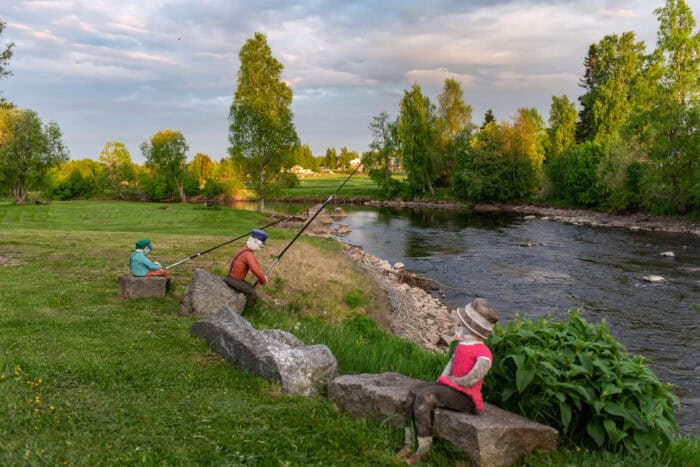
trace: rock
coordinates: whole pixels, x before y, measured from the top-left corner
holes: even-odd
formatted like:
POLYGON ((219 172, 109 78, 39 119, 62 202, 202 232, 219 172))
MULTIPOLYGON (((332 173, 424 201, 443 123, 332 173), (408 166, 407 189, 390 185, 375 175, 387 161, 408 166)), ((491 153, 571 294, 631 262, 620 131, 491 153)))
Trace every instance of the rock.
POLYGON ((529 220, 536 219, 536 216, 532 215, 528 215, 524 216, 524 218, 525 220, 529 220))
POLYGON ((465 452, 477 466, 510 466, 526 455, 535 450, 549 451, 557 447, 558 432, 554 428, 531 421, 526 418, 487 403, 484 412, 478 416, 442 409, 435 410, 433 431, 435 435, 448 441, 465 452))
POLYGON ((246 303, 245 295, 237 292, 226 284, 221 277, 203 269, 195 269, 192 281, 183 298, 181 306, 181 313, 201 316, 205 316, 219 311, 225 308, 240 314, 246 303))
POLYGON ((490 204, 483 204, 479 203, 481 204, 476 204, 473 208, 474 212, 483 214, 502 213, 502 208, 496 205, 490 204))
POLYGON ((665 257, 673 257, 675 256, 674 252, 670 251, 666 251, 659 253, 660 256, 665 257))
POLYGON ((347 213, 340 207, 336 207, 331 211, 330 216, 335 220, 339 220, 344 218, 347 217, 347 213))
POLYGON ((124 276, 119 276, 119 297, 124 299, 141 298, 149 298, 153 297, 162 298, 166 295, 166 286, 167 278, 156 276, 146 277, 124 276))
POLYGON ((396 262, 393 267, 394 269, 400 271, 405 269, 405 267, 404 263, 400 262, 396 262))
POLYGON ((662 276, 656 275, 650 275, 646 276, 641 277, 644 281, 652 283, 657 282, 661 282, 665 280, 666 279, 662 276))
POLYGON ((333 232, 338 235, 344 235, 349 233, 352 231, 348 225, 346 224, 342 224, 335 228, 333 232))
MULTIPOLYGON (((476 465, 483 466, 511 465, 534 450, 548 450, 556 448, 558 432, 551 427, 530 421, 525 418, 498 408, 490 404, 485 404, 485 411, 478 415, 473 415, 442 409, 436 410, 434 418, 434 435, 445 439, 464 451, 476 465)), ((380 419, 398 428, 404 427, 405 421, 405 414, 410 388, 422 382, 397 373, 384 373, 341 376, 332 380, 328 387, 329 398, 356 417, 380 419)))
POLYGON ((405 423, 404 408, 407 402, 408 389, 421 381, 397 373, 385 373, 381 374, 364 374, 340 376, 331 381, 328 387, 328 398, 335 402, 344 410, 358 418, 379 419, 383 422, 385 421, 397 428, 402 428, 405 423))
POLYGON ((250 372, 266 379, 280 383, 283 391, 288 394, 309 396, 318 395, 323 388, 336 374, 337 362, 331 351, 324 345, 314 345, 306 346, 292 334, 279 330, 270 330, 258 331, 243 317, 229 309, 223 309, 216 313, 209 315, 193 324, 190 331, 193 336, 204 339, 217 354, 250 372))

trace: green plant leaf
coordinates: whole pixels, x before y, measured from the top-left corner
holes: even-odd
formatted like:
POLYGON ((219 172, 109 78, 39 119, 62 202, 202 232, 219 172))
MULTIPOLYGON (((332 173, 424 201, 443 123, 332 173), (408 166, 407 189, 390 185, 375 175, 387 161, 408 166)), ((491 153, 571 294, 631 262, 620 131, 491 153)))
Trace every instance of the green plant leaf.
POLYGON ((530 362, 526 362, 526 363, 519 367, 516 372, 516 386, 519 393, 523 392, 533 379, 535 375, 535 368, 530 362))
POLYGON ((605 433, 603 428, 598 420, 594 418, 588 422, 586 426, 586 430, 589 435, 595 442, 598 446, 602 447, 605 440, 605 433))
POLYGON ((560 403, 559 405, 560 409, 560 416, 563 429, 565 432, 571 420, 571 409, 568 405, 564 403, 560 403))

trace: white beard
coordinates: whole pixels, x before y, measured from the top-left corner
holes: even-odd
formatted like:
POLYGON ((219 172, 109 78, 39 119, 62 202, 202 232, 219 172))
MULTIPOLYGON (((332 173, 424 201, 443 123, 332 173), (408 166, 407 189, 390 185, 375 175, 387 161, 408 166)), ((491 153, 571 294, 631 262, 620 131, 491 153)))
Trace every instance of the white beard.
POLYGON ((261 249, 263 245, 261 241, 252 237, 248 237, 250 238, 247 241, 246 246, 250 249, 254 251, 257 251, 261 249))

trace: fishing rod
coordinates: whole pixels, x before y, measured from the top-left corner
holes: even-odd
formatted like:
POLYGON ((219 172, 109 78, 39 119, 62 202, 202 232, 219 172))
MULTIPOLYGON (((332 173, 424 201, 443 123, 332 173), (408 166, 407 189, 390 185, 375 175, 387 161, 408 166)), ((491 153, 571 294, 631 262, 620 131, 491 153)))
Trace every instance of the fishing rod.
MULTIPOLYGON (((223 243, 208 249, 195 254, 187 258, 181 260, 177 262, 165 267, 166 270, 203 255, 224 246, 241 239, 247 236, 250 232, 227 241, 223 243)), ((285 220, 291 219, 288 217, 284 217, 280 219, 260 227, 261 230, 275 225, 285 220)))
MULTIPOLYGON (((301 229, 296 234, 293 238, 285 247, 279 255, 272 262, 265 271, 265 276, 282 257, 286 252, 304 231, 313 221, 318 215, 330 202, 341 189, 360 168, 362 164, 358 164, 358 165, 343 182, 329 197, 321 206, 307 221, 301 229)), ((253 287, 257 286, 258 282, 257 279, 253 286, 253 287)))

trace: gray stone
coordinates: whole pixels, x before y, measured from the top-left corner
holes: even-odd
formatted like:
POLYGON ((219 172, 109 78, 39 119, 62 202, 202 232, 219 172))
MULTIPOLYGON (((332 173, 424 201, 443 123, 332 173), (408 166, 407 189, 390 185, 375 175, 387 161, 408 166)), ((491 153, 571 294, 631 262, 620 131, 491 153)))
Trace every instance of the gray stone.
POLYGON ((331 211, 330 216, 335 220, 339 220, 344 218, 347 217, 347 213, 340 207, 336 207, 331 211))
POLYGON ((191 328, 191 335, 204 339, 217 354, 250 372, 266 379, 280 383, 283 391, 289 394, 309 396, 316 395, 336 374, 337 362, 331 351, 324 345, 306 345, 292 334, 279 330, 270 330, 258 331, 244 318, 231 310, 223 309, 217 313, 208 315, 203 319, 194 323, 191 328))
MULTIPOLYGON (((474 415, 443 409, 435 410, 433 434, 450 442, 464 451, 477 466, 496 466, 511 465, 534 450, 548 450, 556 448, 558 432, 551 427, 533 422, 521 416, 501 409, 490 404, 485 404, 485 410, 478 415, 474 415)), ((422 382, 397 373, 344 375, 334 379, 328 386, 328 397, 356 417, 380 419, 398 428, 404 427, 405 421, 405 412, 409 399, 410 388, 422 382)))
POLYGON ((641 277, 644 281, 653 283, 656 282, 661 282, 665 280, 666 279, 662 276, 656 275, 650 275, 646 276, 641 277))
POLYGON ((205 316, 219 311, 226 308, 240 314, 245 306, 246 300, 245 295, 237 292, 227 285, 221 277, 203 269, 195 269, 192 281, 183 298, 181 306, 181 310, 182 314, 190 314, 198 316, 205 316))
POLYGON ((152 297, 161 298, 165 296, 166 292, 166 285, 167 279, 159 276, 144 277, 126 276, 119 276, 119 297, 124 299, 141 298, 148 298, 152 297))
POLYGON ((448 441, 465 452, 477 466, 510 466, 529 453, 535 450, 545 451, 555 449, 557 445, 558 433, 554 428, 531 421, 519 415, 509 412, 487 403, 483 412, 477 416, 439 408, 435 411, 433 431, 435 435, 448 441))
POLYGON ((665 251, 658 254, 661 256, 664 257, 674 257, 675 255, 673 251, 665 251))

